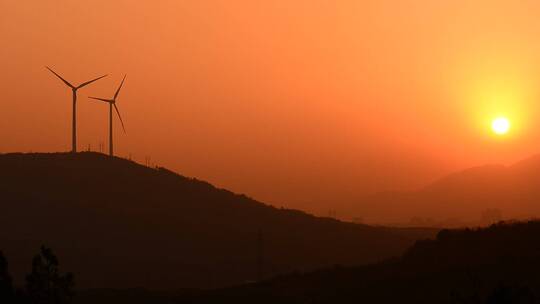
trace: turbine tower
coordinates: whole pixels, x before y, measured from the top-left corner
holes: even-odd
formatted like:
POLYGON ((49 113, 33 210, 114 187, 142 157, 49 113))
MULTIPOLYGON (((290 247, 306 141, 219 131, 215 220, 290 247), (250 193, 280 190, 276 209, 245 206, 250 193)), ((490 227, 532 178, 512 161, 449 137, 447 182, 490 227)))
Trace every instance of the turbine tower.
POLYGON ((113 98, 112 99, 108 99, 93 97, 89 97, 89 98, 105 102, 109 104, 109 155, 112 156, 114 155, 113 144, 113 106, 119 118, 123 129, 124 133, 126 133, 123 121, 122 120, 120 113, 116 104, 116 102, 117 98, 125 80, 126 76, 127 75, 125 75, 120 85, 115 93, 113 98))
POLYGON ((73 98, 72 115, 72 152, 75 153, 77 152, 77 144, 76 123, 76 112, 77 92, 78 90, 98 80, 107 76, 105 75, 83 83, 78 86, 74 86, 50 68, 46 66, 46 68, 61 80, 69 87, 72 89, 73 98))

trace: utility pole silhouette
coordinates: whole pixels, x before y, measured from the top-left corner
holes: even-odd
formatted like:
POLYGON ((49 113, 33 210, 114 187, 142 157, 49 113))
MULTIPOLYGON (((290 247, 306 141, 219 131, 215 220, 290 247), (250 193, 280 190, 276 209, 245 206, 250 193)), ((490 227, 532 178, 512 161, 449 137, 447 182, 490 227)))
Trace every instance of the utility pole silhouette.
POLYGON ((259 228, 257 234, 257 281, 261 281, 264 277, 264 237, 262 229, 259 228))
POLYGON ((65 83, 69 87, 72 89, 72 152, 75 153, 77 152, 77 145, 76 122, 76 112, 77 92, 78 90, 98 80, 107 76, 105 75, 83 83, 78 86, 74 86, 50 68, 46 67, 47 69, 65 83))

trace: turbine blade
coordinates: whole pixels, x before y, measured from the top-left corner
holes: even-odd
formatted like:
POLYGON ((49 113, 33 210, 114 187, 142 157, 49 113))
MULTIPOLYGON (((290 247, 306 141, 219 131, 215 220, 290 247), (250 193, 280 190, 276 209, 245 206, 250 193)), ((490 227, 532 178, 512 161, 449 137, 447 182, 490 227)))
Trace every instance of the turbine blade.
POLYGON ((121 89, 123 85, 127 75, 125 75, 121 83, 114 96, 114 100, 116 100, 117 96, 118 96, 121 89))
POLYGON ((119 111, 117 106, 116 103, 113 103, 115 109, 117 113, 121 123, 124 133, 126 133, 125 127, 119 111))
POLYGON ((113 103, 114 101, 115 100, 101 98, 93 97, 89 96, 88 98, 97 100, 102 101, 109 103, 113 103))
POLYGON ((72 88, 76 88, 73 85, 63 78, 58 74, 50 68, 47 65, 46 68, 61 80, 68 86, 72 88))
POLYGON ((100 77, 94 79, 83 83, 78 86, 77 89, 79 89, 92 83, 98 80, 107 76, 109 75, 106 75, 108 74, 104 75, 100 77))

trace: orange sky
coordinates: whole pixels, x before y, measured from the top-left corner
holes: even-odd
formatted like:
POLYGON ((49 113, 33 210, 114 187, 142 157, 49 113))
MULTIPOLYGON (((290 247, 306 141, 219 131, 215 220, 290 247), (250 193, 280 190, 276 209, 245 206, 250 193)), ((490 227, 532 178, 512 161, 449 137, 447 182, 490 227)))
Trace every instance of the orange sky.
POLYGON ((0 0, 0 101, 0 151, 67 151, 70 147, 70 91, 43 67, 49 64, 72 82, 81 82, 108 72, 111 76, 80 91, 78 107, 79 148, 97 148, 100 142, 107 142, 107 105, 87 100, 85 95, 111 96, 124 73, 129 74, 118 104, 129 132, 125 136, 116 123, 116 151, 142 162, 148 154, 156 164, 274 204, 324 213, 338 200, 351 200, 364 193, 393 188, 415 188, 446 173, 474 165, 497 162, 510 163, 540 151, 540 90, 540 1, 339 0, 148 0, 36 1, 0 0), (508 115, 514 125, 509 135, 497 138, 489 133, 489 121, 496 115, 508 115))

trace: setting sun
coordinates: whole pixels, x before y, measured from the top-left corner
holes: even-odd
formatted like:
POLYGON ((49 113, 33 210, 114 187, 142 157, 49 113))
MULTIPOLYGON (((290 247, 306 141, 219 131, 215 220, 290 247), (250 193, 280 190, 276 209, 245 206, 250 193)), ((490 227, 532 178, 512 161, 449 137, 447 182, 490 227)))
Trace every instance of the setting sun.
POLYGON ((493 132, 499 135, 502 135, 507 134, 510 128, 510 122, 507 118, 503 117, 499 117, 499 118, 494 119, 492 123, 492 128, 493 132))

